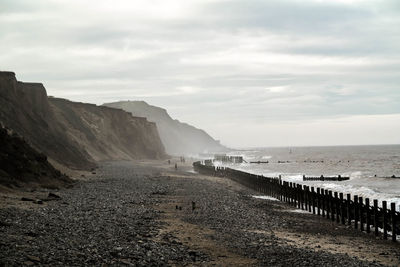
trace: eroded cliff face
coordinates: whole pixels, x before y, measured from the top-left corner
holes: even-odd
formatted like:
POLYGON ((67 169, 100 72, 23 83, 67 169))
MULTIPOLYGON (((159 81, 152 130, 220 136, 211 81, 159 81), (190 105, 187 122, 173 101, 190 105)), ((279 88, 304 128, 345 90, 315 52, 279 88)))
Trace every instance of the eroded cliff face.
POLYGON ((120 101, 122 102, 107 103, 102 105, 110 107, 119 108, 131 113, 135 116, 139 116, 146 117, 148 120, 156 123, 162 141, 168 154, 177 155, 188 155, 206 152, 217 152, 227 150, 227 148, 223 146, 217 141, 215 140, 203 130, 194 127, 190 125, 171 118, 165 109, 150 105, 143 101, 120 101))
POLYGON ((131 114, 121 110, 98 106, 90 104, 72 102, 64 99, 54 98, 49 98, 50 105, 55 112, 58 121, 66 126, 66 132, 68 136, 86 150, 95 161, 125 159, 138 159, 142 158, 159 159, 165 157, 164 148, 159 137, 155 124, 148 122, 146 118, 133 117, 131 114))
POLYGON ((165 157, 165 152, 155 125, 142 118, 136 118, 126 112, 90 104, 76 103, 63 99, 49 98, 43 85, 39 83, 28 83, 18 82, 13 72, 0 72, 0 122, 22 136, 35 148, 60 163, 74 169, 89 169, 95 167, 95 161, 100 160, 138 159, 145 158, 155 159, 165 157))
POLYGON ((34 149, 22 138, 16 134, 0 125, 0 184, 9 187, 19 187, 27 185, 33 186, 37 186, 39 185, 52 188, 72 184, 73 181, 56 169, 47 161, 47 157, 43 154, 38 152, 34 149))
POLYGON ((39 83, 25 83, 17 81, 13 72, 0 72, 0 120, 3 124, 22 136, 36 149, 42 152, 51 158, 69 167, 79 169, 87 169, 95 166, 94 162, 86 151, 73 142, 65 133, 65 127, 57 121, 50 107, 45 89, 43 85, 39 83))

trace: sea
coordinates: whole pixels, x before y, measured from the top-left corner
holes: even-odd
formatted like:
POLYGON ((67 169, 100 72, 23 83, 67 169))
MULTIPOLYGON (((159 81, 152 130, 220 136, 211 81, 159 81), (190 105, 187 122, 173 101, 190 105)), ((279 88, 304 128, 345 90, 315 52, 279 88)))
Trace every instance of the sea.
POLYGON ((235 156, 242 156, 246 162, 238 164, 230 163, 214 162, 214 165, 228 167, 250 173, 272 177, 282 176, 282 180, 302 184, 319 187, 346 194, 357 195, 365 198, 378 199, 380 207, 383 200, 387 200, 389 208, 392 202, 396 203, 396 210, 400 212, 400 145, 373 145, 369 146, 338 146, 316 147, 291 147, 239 149, 231 151, 226 155, 235 156), (335 176, 340 175, 344 177, 351 177, 346 181, 302 181, 303 175, 315 177, 324 176, 335 176), (263 163, 250 163, 259 161, 263 163))

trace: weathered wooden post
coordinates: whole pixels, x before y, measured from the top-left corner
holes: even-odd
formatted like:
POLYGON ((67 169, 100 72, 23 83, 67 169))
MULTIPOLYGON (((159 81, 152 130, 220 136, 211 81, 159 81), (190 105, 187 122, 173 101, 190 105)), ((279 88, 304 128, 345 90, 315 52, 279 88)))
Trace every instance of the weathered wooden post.
POLYGON ((387 239, 387 230, 388 232, 387 225, 388 225, 387 218, 387 201, 382 201, 382 205, 383 219, 383 232, 384 230, 383 237, 385 239, 387 239))
POLYGON ((349 194, 347 194, 347 202, 346 200, 347 213, 348 225, 351 225, 351 195, 349 194))
POLYGON ((338 223, 340 222, 340 218, 339 216, 340 212, 340 208, 338 194, 337 192, 334 192, 335 201, 336 213, 336 222, 338 223))
POLYGON ((331 220, 334 221, 335 221, 335 210, 334 203, 335 205, 334 201, 335 202, 333 197, 332 195, 332 191, 329 191, 330 206, 331 212, 331 220))
POLYGON ((329 220, 333 216, 332 211, 331 194, 331 191, 327 190, 326 191, 327 207, 327 217, 329 220))
POLYGON ((358 202, 358 197, 356 194, 354 197, 354 219, 355 223, 354 228, 357 229, 358 229, 358 207, 359 209, 358 202))
POLYGON ((314 187, 311 187, 312 202, 312 211, 314 215, 315 213, 315 192, 314 187))
POLYGON ((366 198, 365 200, 366 216, 366 232, 369 233, 370 233, 371 218, 370 207, 370 202, 369 198, 366 198))
POLYGON ((298 183, 297 187, 298 201, 299 199, 298 203, 298 207, 299 209, 301 208, 302 210, 302 198, 301 191, 301 187, 298 183))
POLYGON ((373 210, 374 220, 374 230, 375 236, 378 236, 378 229, 379 225, 378 227, 379 222, 378 213, 378 200, 375 199, 373 200, 374 204, 373 210))
POLYGON ((322 212, 322 216, 325 217, 325 208, 326 210, 325 203, 325 190, 323 189, 321 189, 321 196, 322 212))
POLYGON ((330 192, 329 190, 325 190, 326 202, 326 215, 327 219, 330 219, 332 215, 331 211, 331 207, 330 192))
POLYGON ((305 210, 308 210, 308 195, 307 193, 308 189, 306 185, 304 185, 304 198, 305 206, 305 210))
POLYGON ((321 213, 320 211, 321 205, 320 205, 321 203, 320 202, 321 198, 320 193, 320 189, 318 186, 317 191, 317 213, 320 217, 321 213))
POLYGON ((395 205, 396 205, 395 203, 391 203, 391 219, 392 237, 392 241, 395 242, 396 240, 396 234, 397 236, 396 227, 396 210, 395 205))
POLYGON ((364 223, 363 208, 363 198, 361 197, 359 197, 359 206, 360 222, 360 230, 363 231, 364 231, 364 223))
POLYGON ((341 218, 341 222, 344 226, 345 222, 345 215, 344 217, 345 211, 345 207, 343 201, 344 203, 343 196, 344 196, 343 193, 341 193, 339 194, 340 200, 340 208, 341 218))
POLYGON ((308 211, 311 212, 312 198, 312 196, 311 191, 309 186, 307 186, 308 202, 308 211))

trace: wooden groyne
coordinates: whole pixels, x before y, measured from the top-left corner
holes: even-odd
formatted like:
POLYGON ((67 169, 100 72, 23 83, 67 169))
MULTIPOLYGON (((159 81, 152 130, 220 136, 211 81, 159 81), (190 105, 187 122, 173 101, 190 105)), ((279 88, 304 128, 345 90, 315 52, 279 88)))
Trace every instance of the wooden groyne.
POLYGON ((228 178, 256 191, 283 201, 294 207, 311 212, 318 215, 341 224, 353 225, 355 229, 359 229, 370 234, 372 226, 375 235, 379 236, 379 228, 383 229, 383 238, 388 239, 389 234, 393 242, 396 241, 396 235, 400 233, 400 212, 395 211, 395 203, 390 203, 389 209, 387 201, 381 201, 381 207, 378 206, 378 200, 374 199, 371 203, 369 198, 365 198, 354 195, 352 200, 350 193, 345 196, 342 192, 336 192, 318 187, 316 188, 296 183, 283 181, 278 177, 266 177, 224 167, 205 166, 199 161, 193 163, 194 170, 202 174, 228 178))
POLYGON ((319 177, 306 177, 304 174, 303 176, 303 181, 343 181, 348 180, 351 178, 349 177, 343 177, 340 175, 332 177, 325 177, 322 175, 319 177))

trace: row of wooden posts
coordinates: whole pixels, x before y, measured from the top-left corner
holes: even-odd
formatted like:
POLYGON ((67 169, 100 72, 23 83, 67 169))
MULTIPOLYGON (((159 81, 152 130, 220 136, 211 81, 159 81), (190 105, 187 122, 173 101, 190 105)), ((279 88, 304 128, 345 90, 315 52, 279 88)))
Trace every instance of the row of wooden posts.
POLYGON ((382 201, 382 207, 378 207, 378 200, 374 199, 372 204, 369 198, 365 198, 354 195, 352 200, 350 193, 346 195, 322 188, 316 188, 305 185, 283 181, 278 177, 266 177, 228 168, 222 167, 207 166, 198 161, 193 164, 195 171, 202 174, 229 178, 249 188, 280 200, 300 209, 308 211, 336 222, 343 224, 354 225, 354 228, 370 233, 373 226, 374 235, 379 236, 379 228, 383 230, 383 238, 387 240, 390 233, 392 241, 396 241, 396 235, 400 233, 400 212, 395 211, 395 203, 390 203, 390 208, 388 210, 387 201, 382 201))

